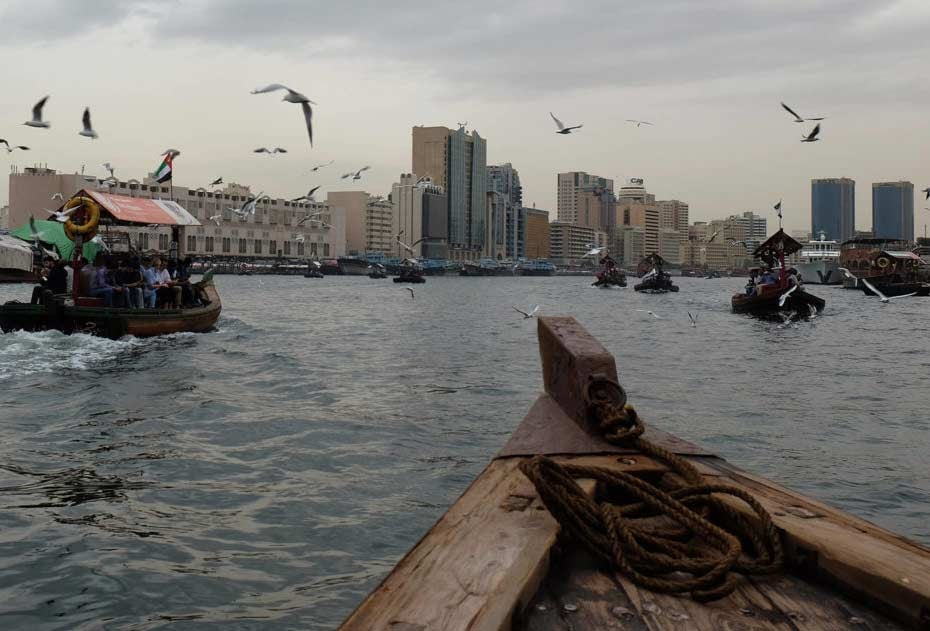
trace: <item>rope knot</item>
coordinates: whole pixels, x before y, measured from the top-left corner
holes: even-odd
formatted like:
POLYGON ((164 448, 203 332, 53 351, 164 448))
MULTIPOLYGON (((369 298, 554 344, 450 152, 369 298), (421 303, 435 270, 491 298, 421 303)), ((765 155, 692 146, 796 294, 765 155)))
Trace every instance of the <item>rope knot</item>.
POLYGON ((628 442, 640 436, 644 432, 644 427, 632 405, 627 403, 627 395, 620 384, 602 375, 593 375, 585 385, 583 395, 589 416, 593 421, 601 435, 609 442, 617 444, 628 442))

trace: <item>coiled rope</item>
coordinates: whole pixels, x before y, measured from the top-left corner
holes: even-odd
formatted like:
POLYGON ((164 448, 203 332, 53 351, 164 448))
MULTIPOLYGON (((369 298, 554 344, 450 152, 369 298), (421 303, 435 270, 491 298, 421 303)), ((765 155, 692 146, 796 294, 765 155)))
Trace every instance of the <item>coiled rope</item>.
POLYGON ((583 393, 589 411, 606 441, 635 449, 663 463, 669 470, 656 485, 633 474, 601 467, 560 464, 545 456, 536 456, 522 463, 520 469, 532 481, 548 511, 560 522, 563 532, 618 569, 636 584, 653 591, 667 593, 688 593, 698 602, 709 602, 730 594, 736 585, 732 572, 758 575, 779 572, 784 559, 780 539, 768 513, 752 495, 741 489, 719 484, 708 484, 689 461, 641 437, 645 428, 619 384, 600 376, 589 381, 583 393), (574 480, 582 478, 596 479, 598 486, 596 497, 589 497, 574 480), (755 518, 720 499, 725 494, 739 499, 751 508, 755 518))

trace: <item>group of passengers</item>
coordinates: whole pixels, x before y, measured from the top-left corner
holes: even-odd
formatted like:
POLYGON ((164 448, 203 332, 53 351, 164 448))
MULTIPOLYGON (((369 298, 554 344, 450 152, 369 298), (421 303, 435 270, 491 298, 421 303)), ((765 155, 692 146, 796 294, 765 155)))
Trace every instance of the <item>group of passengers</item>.
MULTIPOLYGON (((779 283, 779 276, 772 268, 767 266, 760 269, 756 268, 750 269, 750 277, 746 286, 746 295, 750 296, 754 296, 762 294, 767 286, 772 286, 779 283)), ((800 274, 796 268, 792 267, 786 271, 787 285, 789 288, 796 285, 800 286, 802 283, 800 274)))
MULTIPOLYGON (((129 308, 137 309, 150 308, 169 309, 204 305, 210 302, 199 286, 190 282, 192 260, 189 256, 179 263, 158 257, 112 256, 99 253, 92 264, 85 258, 80 258, 79 292, 81 296, 101 299, 105 307, 129 308)), ((73 279, 73 271, 68 261, 46 257, 39 273, 40 283, 33 291, 32 302, 37 305, 46 291, 56 295, 71 293, 73 279)))

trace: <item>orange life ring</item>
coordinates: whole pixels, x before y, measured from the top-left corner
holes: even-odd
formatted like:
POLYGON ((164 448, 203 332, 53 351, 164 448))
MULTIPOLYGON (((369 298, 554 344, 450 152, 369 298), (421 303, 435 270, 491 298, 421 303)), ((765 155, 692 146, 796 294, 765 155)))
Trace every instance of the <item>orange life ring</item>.
POLYGON ((69 200, 65 206, 65 210, 83 205, 84 222, 80 224, 76 223, 69 218, 64 225, 64 232, 73 242, 79 234, 86 240, 91 240, 96 234, 101 212, 99 205, 89 197, 76 197, 69 200))
POLYGON ((888 267, 891 263, 891 261, 886 257, 879 257, 876 261, 877 266, 884 269, 884 268, 888 267))

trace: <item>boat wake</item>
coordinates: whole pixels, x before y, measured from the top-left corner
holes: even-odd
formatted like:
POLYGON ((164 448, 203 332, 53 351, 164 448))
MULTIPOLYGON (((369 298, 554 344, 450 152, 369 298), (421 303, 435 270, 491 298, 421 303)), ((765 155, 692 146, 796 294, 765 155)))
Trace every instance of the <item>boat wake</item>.
POLYGON ((129 336, 117 340, 113 340, 81 334, 65 335, 57 331, 29 332, 18 331, 0 336, 0 382, 10 379, 34 374, 94 370, 113 364, 151 348, 193 342, 195 334, 183 333, 155 338, 142 339, 129 336))

